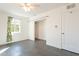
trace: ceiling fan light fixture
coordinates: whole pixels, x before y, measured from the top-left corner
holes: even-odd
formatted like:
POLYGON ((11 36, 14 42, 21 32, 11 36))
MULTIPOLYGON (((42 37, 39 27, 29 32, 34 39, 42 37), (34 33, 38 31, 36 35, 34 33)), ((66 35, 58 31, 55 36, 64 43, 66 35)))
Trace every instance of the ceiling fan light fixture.
POLYGON ((32 10, 29 8, 23 7, 25 11, 25 12, 30 11, 32 10))
POLYGON ((31 9, 30 8, 26 8, 26 11, 31 11, 31 9))
POLYGON ((31 9, 29 7, 23 6, 23 8, 27 13, 27 11, 31 11, 31 9))
POLYGON ((27 6, 31 6, 31 4, 29 3, 26 4, 27 6))
POLYGON ((21 3, 20 6, 22 8, 26 11, 24 12, 28 12, 33 10, 39 5, 35 5, 28 3, 21 3))

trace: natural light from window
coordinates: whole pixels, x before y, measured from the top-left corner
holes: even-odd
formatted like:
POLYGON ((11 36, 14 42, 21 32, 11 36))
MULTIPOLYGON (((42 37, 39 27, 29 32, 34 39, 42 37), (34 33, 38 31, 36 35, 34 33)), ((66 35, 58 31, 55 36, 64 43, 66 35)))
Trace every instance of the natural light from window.
POLYGON ((0 49, 0 54, 1 54, 9 49, 9 47, 5 48, 1 50, 0 49))
POLYGON ((11 23, 11 30, 12 34, 16 33, 20 33, 20 21, 21 20, 13 19, 11 23))

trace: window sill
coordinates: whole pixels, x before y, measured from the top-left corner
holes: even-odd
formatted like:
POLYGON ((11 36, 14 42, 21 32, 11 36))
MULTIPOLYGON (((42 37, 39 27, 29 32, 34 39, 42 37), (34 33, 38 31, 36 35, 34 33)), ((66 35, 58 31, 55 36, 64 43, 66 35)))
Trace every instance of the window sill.
POLYGON ((21 33, 19 32, 12 32, 12 35, 21 33))

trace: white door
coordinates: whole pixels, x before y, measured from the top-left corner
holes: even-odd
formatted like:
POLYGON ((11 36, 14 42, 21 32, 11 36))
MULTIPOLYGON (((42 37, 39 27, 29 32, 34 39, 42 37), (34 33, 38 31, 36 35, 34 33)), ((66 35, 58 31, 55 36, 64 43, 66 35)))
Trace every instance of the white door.
POLYGON ((79 53, 79 8, 75 8, 71 11, 73 12, 68 12, 68 11, 64 13, 64 15, 62 17, 62 32, 64 32, 64 35, 62 35, 62 48, 73 52, 79 53))

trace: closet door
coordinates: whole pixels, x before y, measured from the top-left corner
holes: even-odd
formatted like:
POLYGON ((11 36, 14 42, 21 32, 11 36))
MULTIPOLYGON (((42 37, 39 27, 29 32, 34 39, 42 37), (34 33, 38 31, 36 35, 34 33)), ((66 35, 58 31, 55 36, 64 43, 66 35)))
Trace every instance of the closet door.
POLYGON ((72 9, 72 12, 67 11, 67 13, 66 11, 62 17, 62 32, 64 32, 64 35, 62 35, 62 48, 73 52, 79 53, 79 8, 76 8, 72 9))

